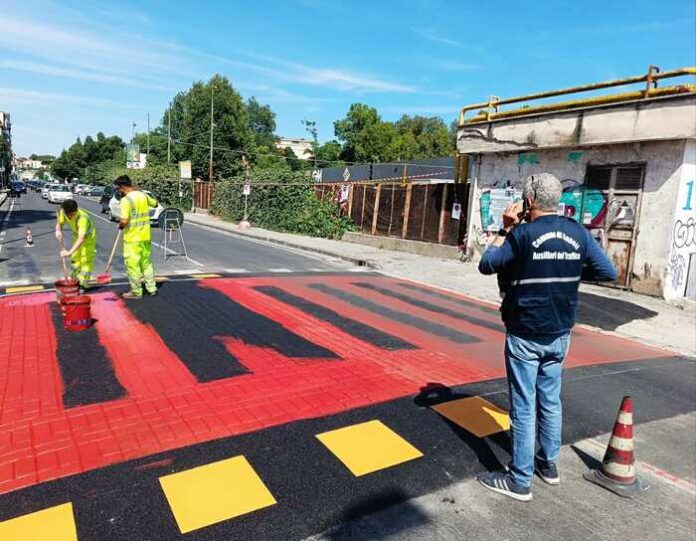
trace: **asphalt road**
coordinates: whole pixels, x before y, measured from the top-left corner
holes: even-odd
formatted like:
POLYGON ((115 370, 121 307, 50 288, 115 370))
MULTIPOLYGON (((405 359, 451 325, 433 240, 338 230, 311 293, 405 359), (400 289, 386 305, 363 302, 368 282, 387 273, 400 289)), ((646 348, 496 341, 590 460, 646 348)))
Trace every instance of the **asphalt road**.
MULTIPOLYGON (((170 244, 165 258, 163 233, 157 228, 152 229, 153 257, 156 273, 165 275, 210 272, 234 273, 340 271, 347 268, 345 263, 328 261, 324 258, 317 258, 288 249, 263 244, 191 224, 184 224, 182 230, 189 258, 177 254, 181 251, 180 244, 170 244)), ((53 235, 57 206, 50 204, 37 193, 30 192, 17 201, 6 201, 0 210, 0 286, 21 285, 35 283, 49 283, 59 278, 62 272, 57 243, 53 235), (34 247, 25 247, 26 228, 31 228, 34 240, 34 247)), ((117 227, 102 214, 98 202, 86 197, 77 196, 78 204, 91 213, 98 233, 98 251, 94 273, 98 274, 105 269, 109 254, 117 233, 117 227)), ((117 250, 112 271, 114 278, 125 276, 120 245, 117 250)), ((65 243, 70 247, 71 235, 66 228, 65 243)))

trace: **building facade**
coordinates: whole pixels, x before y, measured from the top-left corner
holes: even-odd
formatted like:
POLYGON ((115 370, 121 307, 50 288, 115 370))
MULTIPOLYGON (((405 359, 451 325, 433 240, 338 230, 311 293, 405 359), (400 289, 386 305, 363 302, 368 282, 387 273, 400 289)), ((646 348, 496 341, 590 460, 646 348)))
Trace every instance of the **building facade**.
POLYGON ((276 143, 276 147, 281 150, 285 150, 286 148, 290 148, 298 159, 307 160, 313 156, 312 141, 307 139, 299 138, 294 138, 280 137, 276 143))
POLYGON ((458 153, 468 161, 469 203, 467 244, 474 257, 485 248, 485 238, 498 228, 496 220, 505 203, 520 197, 524 179, 536 173, 551 172, 563 182, 564 192, 559 212, 585 225, 606 251, 619 271, 618 287, 669 299, 696 298, 696 186, 696 85, 684 84, 654 88, 661 78, 696 75, 694 67, 660 73, 652 69, 646 76, 541 94, 545 97, 626 84, 643 84, 643 90, 500 112, 501 103, 525 103, 536 96, 488 102, 465 108, 460 117, 457 146, 458 153), (483 105, 485 110, 467 120, 466 113, 483 105))

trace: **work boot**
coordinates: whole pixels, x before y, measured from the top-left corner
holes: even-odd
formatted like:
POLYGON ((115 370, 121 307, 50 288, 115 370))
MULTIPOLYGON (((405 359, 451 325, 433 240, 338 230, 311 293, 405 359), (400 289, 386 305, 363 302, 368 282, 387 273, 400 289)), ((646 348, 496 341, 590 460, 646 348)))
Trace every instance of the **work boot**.
POLYGON ((130 291, 126 292, 121 295, 122 298, 128 300, 137 300, 142 299, 142 293, 141 295, 137 295, 130 291))

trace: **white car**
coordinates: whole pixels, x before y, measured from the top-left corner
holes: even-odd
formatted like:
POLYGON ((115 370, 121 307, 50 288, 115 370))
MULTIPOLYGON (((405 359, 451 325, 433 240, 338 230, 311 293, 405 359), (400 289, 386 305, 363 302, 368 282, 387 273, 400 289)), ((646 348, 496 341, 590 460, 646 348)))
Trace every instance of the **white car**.
POLYGON ((48 199, 48 194, 49 190, 53 184, 49 183, 45 184, 44 184, 41 190, 41 197, 44 199, 48 199))
POLYGON ((91 186, 84 184, 78 184, 74 189, 74 193, 77 194, 84 194, 84 192, 88 190, 91 186))
POLYGON ((48 193, 48 202, 53 204, 54 203, 61 203, 67 200, 73 199, 73 195, 68 186, 60 184, 54 184, 49 188, 48 193))
MULTIPOLYGON (((183 214, 179 209, 171 208, 165 208, 158 202, 157 207, 149 209, 150 219, 151 224, 161 226, 160 219, 165 210, 172 213, 179 222, 179 224, 183 223, 183 214)), ((109 218, 113 221, 119 221, 121 217, 120 203, 122 195, 117 191, 115 191, 109 202, 108 211, 109 218)), ((154 197, 149 191, 141 190, 146 194, 154 197)))

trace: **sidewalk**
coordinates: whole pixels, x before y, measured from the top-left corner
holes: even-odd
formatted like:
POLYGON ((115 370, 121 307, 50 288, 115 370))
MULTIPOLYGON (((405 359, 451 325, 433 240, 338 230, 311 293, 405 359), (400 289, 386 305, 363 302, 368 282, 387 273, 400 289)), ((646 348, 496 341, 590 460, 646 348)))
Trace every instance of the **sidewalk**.
POLYGON ((696 501, 693 460, 694 444, 687 438, 678 438, 682 430, 690 430, 696 420, 694 413, 640 425, 636 441, 640 458, 637 467, 638 474, 651 488, 631 501, 621 498, 584 480, 581 475, 590 468, 598 468, 609 435, 580 441, 562 448, 559 463, 562 479, 561 485, 554 487, 546 485, 536 478, 533 485, 533 501, 528 503, 517 502, 486 490, 474 479, 458 482, 437 491, 347 522, 322 534, 310 537, 305 541, 347 541, 355 539, 388 539, 392 541, 452 540, 476 539, 482 541, 514 540, 519 541, 540 541, 600 539, 606 541, 622 541, 636 539, 668 539, 672 541, 693 541, 696 524, 693 512, 696 501), (674 444, 682 463, 677 467, 674 458, 665 460, 664 449, 669 448, 668 442, 674 444))
MULTIPOLYGON (((476 265, 449 259, 440 259, 402 252, 389 251, 346 242, 271 231, 259 228, 240 230, 237 225, 206 214, 187 213, 184 218, 187 222, 213 228, 243 237, 316 253, 329 257, 338 258, 360 266, 366 266, 386 274, 449 290, 496 304, 500 301, 495 276, 484 276, 478 273, 476 265)), ((686 300, 680 305, 671 304, 661 299, 605 287, 582 284, 578 315, 578 322, 601 332, 615 333, 648 344, 668 349, 684 355, 696 356, 696 303, 686 300)))

